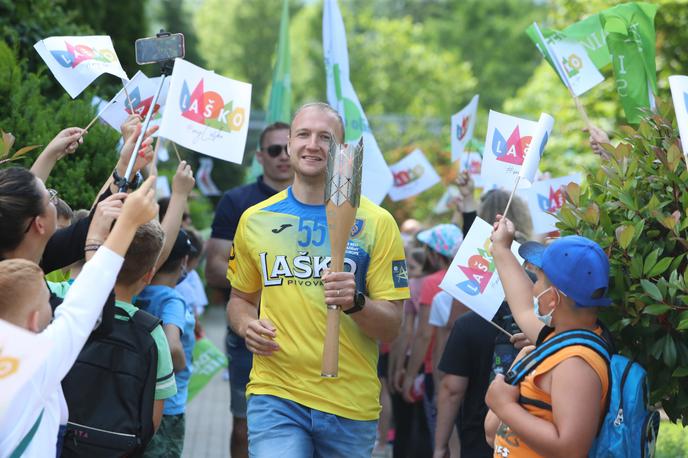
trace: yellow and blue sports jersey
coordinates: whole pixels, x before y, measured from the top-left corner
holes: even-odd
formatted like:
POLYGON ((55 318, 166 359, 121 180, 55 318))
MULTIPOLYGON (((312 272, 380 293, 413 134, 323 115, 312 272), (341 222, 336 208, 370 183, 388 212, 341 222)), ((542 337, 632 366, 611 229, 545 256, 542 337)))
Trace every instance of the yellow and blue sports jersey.
MULTIPOLYGON (((307 205, 296 200, 289 188, 246 210, 240 219, 229 259, 228 278, 233 288, 248 293, 261 291, 260 318, 270 320, 276 328, 276 341, 281 349, 266 357, 255 355, 246 395, 259 394, 272 395, 291 400, 308 407, 354 420, 376 420, 380 410, 379 399, 380 387, 377 375, 378 346, 376 341, 365 335, 350 316, 342 314, 340 330, 339 377, 331 379, 321 377, 321 363, 326 324, 326 311, 322 275, 329 263, 330 245, 324 205, 307 205)), ((345 269, 354 272, 358 290, 375 300, 403 300, 409 297, 407 273, 402 241, 395 221, 388 212, 362 196, 346 252, 345 269)))

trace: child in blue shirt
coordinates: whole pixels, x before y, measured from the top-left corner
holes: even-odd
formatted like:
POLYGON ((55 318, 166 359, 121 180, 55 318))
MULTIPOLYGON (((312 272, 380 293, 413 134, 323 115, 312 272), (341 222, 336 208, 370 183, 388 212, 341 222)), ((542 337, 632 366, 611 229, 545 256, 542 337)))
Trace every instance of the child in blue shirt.
POLYGON ((177 394, 165 400, 162 424, 147 447, 144 457, 181 457, 184 441, 185 425, 184 416, 187 398, 188 386, 192 371, 192 354, 195 341, 194 331, 195 323, 194 312, 184 299, 175 289, 176 284, 186 266, 187 259, 193 248, 185 231, 180 230, 169 258, 160 268, 149 285, 138 296, 137 305, 162 320, 163 328, 170 347, 177 386, 177 394))

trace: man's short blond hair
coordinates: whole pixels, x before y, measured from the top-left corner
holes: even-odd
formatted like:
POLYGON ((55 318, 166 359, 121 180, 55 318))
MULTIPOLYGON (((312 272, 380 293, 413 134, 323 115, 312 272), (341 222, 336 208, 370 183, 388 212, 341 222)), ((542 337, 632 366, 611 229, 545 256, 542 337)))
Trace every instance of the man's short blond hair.
POLYGON ((332 115, 336 119, 339 126, 341 130, 341 136, 340 143, 344 143, 346 138, 345 133, 345 126, 344 121, 342 117, 338 112, 338 111, 328 104, 324 102, 316 101, 318 102, 310 102, 303 105, 296 110, 292 119, 292 125, 293 122, 301 112, 307 109, 316 109, 322 112, 332 115))
POLYGON ((140 226, 137 230, 133 240, 126 253, 122 267, 117 278, 117 283, 127 286, 132 285, 146 275, 155 265, 163 245, 165 236, 159 221, 152 220, 147 223, 140 226))
POLYGON ((23 259, 12 259, 0 261, 0 318, 12 322, 23 313, 25 308, 31 305, 32 301, 38 294, 40 285, 44 283, 42 270, 36 263, 23 259))

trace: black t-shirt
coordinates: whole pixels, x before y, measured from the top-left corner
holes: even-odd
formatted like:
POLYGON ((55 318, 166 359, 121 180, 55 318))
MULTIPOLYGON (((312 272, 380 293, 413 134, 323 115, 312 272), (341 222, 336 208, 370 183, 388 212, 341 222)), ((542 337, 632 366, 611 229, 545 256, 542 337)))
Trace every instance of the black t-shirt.
POLYGON ((212 225, 211 237, 226 240, 233 240, 238 224, 240 218, 244 211, 250 207, 276 194, 278 192, 265 184, 262 175, 253 183, 238 187, 225 192, 218 204, 215 213, 212 225))
POLYGON ((476 313, 471 311, 458 318, 454 324, 439 365, 439 369, 445 373, 469 378, 468 385, 462 405, 456 420, 456 424, 461 443, 461 456, 469 458, 493 457, 493 449, 486 443, 484 429, 484 420, 487 412, 487 408, 484 401, 489 382, 492 367, 495 339, 499 331, 476 313))

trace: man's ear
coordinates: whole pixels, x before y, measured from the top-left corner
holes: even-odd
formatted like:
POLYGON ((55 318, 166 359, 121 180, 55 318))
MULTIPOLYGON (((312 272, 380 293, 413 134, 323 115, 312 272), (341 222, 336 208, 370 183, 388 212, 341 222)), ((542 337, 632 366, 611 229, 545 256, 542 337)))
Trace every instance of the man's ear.
POLYGON ((262 150, 258 149, 255 154, 256 159, 259 164, 263 165, 264 158, 264 154, 262 150))
POLYGON ((41 332, 40 325, 39 326, 40 320, 40 314, 38 309, 33 309, 29 314, 27 318, 26 324, 26 328, 32 332, 37 333, 41 332))

